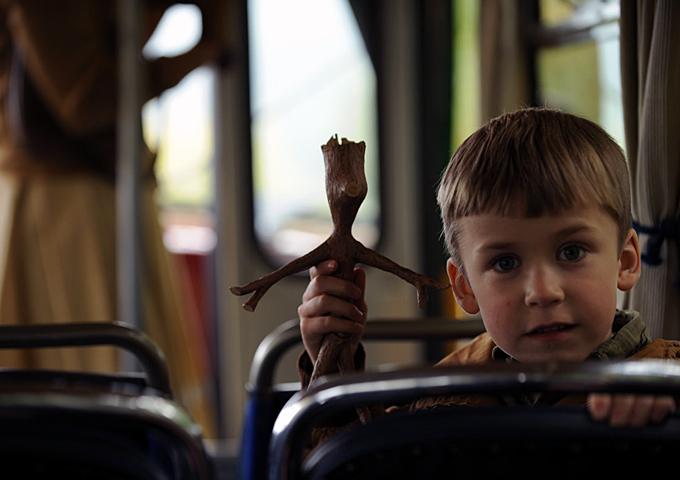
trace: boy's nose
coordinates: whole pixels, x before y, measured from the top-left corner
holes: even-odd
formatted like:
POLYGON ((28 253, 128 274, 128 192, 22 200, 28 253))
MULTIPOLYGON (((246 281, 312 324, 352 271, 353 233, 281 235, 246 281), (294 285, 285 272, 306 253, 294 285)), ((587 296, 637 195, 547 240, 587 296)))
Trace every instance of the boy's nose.
POLYGON ((525 291, 525 304, 528 306, 549 306, 560 303, 564 300, 564 292, 560 284, 559 277, 557 273, 546 267, 538 267, 530 270, 525 291))

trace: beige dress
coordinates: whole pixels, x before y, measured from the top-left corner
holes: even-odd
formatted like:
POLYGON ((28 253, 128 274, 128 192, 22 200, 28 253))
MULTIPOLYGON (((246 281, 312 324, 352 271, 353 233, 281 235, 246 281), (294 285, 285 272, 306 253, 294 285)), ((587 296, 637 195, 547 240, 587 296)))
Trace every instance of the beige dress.
MULTIPOLYGON (((83 0, 50 1, 0 1, 0 324, 21 324, 118 321, 116 303, 116 222, 115 205, 116 47, 115 2, 83 0)), ((196 325, 187 324, 184 300, 177 287, 175 267, 163 246, 154 199, 155 188, 152 155, 145 155, 142 201, 143 247, 142 255, 144 320, 147 333, 164 351, 177 398, 204 427, 208 436, 213 432, 212 409, 206 395, 209 383, 196 325)), ((116 371, 119 365, 115 350, 107 348, 83 349, 46 349, 31 351, 0 351, 0 367, 52 368, 91 371, 116 371)), ((167 58, 149 66, 152 81, 147 97, 179 81, 183 73, 171 68, 167 58), (161 80, 160 73, 169 72, 168 79, 161 80)), ((188 68, 193 64, 184 58, 180 67, 188 68)), ((149 33, 156 24, 149 21, 149 33)), ((193 67, 204 59, 196 58, 193 67)), ((157 21, 159 15, 147 15, 157 21)))

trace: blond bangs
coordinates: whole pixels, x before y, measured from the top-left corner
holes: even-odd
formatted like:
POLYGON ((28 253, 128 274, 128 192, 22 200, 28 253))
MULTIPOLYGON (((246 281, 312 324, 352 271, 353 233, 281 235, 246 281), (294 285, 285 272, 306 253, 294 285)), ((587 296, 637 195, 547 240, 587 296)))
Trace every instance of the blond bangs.
POLYGON ((485 213, 533 217, 556 213, 579 205, 596 204, 606 210, 618 224, 621 241, 630 227, 630 189, 626 162, 622 151, 606 132, 590 121, 550 109, 527 109, 498 117, 466 139, 453 156, 441 179, 438 196, 444 228, 443 233, 450 252, 454 257, 456 230, 455 222, 458 218, 485 213))

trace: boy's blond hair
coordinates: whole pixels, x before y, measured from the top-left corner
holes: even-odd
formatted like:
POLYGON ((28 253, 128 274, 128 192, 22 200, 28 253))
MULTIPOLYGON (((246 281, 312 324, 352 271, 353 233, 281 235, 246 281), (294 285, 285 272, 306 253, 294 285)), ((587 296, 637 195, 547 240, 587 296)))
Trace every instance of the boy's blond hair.
POLYGON ((591 121, 555 110, 544 108, 529 108, 502 115, 492 120, 467 138, 455 152, 443 174, 438 191, 437 200, 440 208, 446 245, 452 258, 457 265, 462 266, 457 244, 459 232, 457 220, 463 217, 485 213, 504 215, 518 214, 516 208, 523 208, 525 216, 532 217, 556 213, 576 206, 595 203, 611 215, 618 225, 620 246, 631 226, 629 175, 625 158, 620 147, 603 129, 591 121))

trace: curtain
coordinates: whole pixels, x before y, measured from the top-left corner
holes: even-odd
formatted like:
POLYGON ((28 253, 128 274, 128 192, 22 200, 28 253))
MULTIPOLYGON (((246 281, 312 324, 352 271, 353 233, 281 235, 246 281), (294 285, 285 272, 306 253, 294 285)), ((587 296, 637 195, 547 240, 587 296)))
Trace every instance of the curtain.
POLYGON ((640 281, 627 298, 627 307, 640 311, 653 337, 661 336, 672 339, 680 339, 680 294, 679 255, 678 201, 680 174, 680 2, 669 0, 621 0, 621 66, 626 143, 631 173, 633 218, 641 238, 643 267, 640 281))
POLYGON ((525 38, 521 28, 520 17, 523 13, 518 3, 501 0, 482 0, 480 7, 480 30, 481 117, 483 122, 501 114, 523 107, 531 106, 531 85, 527 59, 528 51, 525 38))

